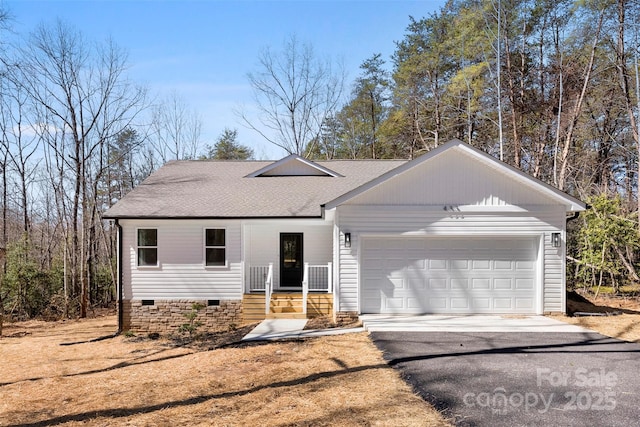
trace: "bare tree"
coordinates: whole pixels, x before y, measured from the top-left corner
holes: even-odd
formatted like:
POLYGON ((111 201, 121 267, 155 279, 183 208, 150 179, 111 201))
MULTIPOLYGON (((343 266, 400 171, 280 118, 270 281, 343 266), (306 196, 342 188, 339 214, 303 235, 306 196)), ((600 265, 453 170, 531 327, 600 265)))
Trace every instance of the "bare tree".
POLYGON ((4 85, 0 85, 0 124, 1 132, 0 157, 1 161, 0 165, 2 173, 2 232, 0 252, 0 261, 2 265, 0 272, 3 276, 0 280, 0 337, 2 336, 5 311, 4 309, 5 293, 4 285, 6 272, 6 251, 8 238, 7 237, 7 226, 8 208, 7 204, 8 198, 8 180, 7 178, 9 158, 9 148, 7 139, 5 135, 7 128, 6 118, 4 106, 4 85))
POLYGON ((282 148, 289 153, 301 155, 313 151, 306 146, 313 141, 317 141, 321 131, 322 124, 335 110, 342 95, 344 84, 344 74, 342 66, 336 68, 332 61, 317 58, 311 45, 299 43, 295 36, 291 36, 284 44, 282 50, 276 51, 265 47, 258 59, 259 67, 256 72, 248 74, 259 116, 257 120, 251 118, 244 112, 239 113, 245 123, 271 143, 282 148))
POLYGON ((202 122, 197 112, 191 110, 183 99, 174 91, 153 109, 150 141, 154 151, 162 162, 165 163, 171 160, 194 159, 199 151, 202 122))
POLYGON ((81 33, 58 21, 53 27, 41 26, 32 35, 28 43, 20 50, 22 75, 20 81, 32 100, 38 126, 35 127, 54 160, 48 164, 55 173, 53 181, 58 190, 61 214, 67 217, 70 228, 66 233, 70 238, 69 257, 71 288, 75 294, 80 296, 80 315, 85 317, 88 306, 89 287, 92 279, 90 263, 93 257, 89 250, 92 246, 92 233, 87 233, 87 228, 93 227, 96 220, 94 198, 91 193, 92 184, 100 170, 94 166, 101 163, 100 157, 104 150, 105 143, 116 134, 129 126, 144 104, 145 91, 128 83, 125 74, 127 55, 111 42, 95 45, 84 40, 81 33), (71 194, 69 204, 65 203, 64 194, 71 194))
POLYGON ((560 154, 560 167, 556 184, 560 190, 565 190, 569 168, 569 157, 574 141, 576 128, 581 114, 584 101, 587 94, 594 66, 596 51, 601 35, 601 31, 606 10, 604 8, 599 11, 592 43, 590 47, 588 63, 585 65, 583 73, 581 77, 582 81, 582 89, 575 96, 573 102, 573 107, 569 112, 568 123, 566 127, 564 139, 564 145, 560 154))
POLYGON ((36 153, 39 146, 39 139, 33 130, 33 125, 28 121, 27 110, 28 96, 21 87, 19 82, 14 80, 14 73, 9 71, 3 85, 3 95, 0 104, 0 129, 10 165, 4 165, 6 170, 10 166, 15 177, 21 214, 22 230, 22 239, 25 245, 28 245, 30 235, 30 206, 29 202, 30 192, 30 187, 35 178, 40 160, 36 153))
MULTIPOLYGON (((5 292, 4 287, 6 268, 7 229, 7 192, 8 188, 7 175, 7 165, 9 161, 9 154, 8 143, 3 134, 0 146, 0 166, 2 174, 2 238, 0 252, 1 273, 0 284, 0 338, 3 333, 3 325, 5 312, 4 308, 5 292)), ((0 40, 0 98, 4 98, 5 93, 4 82, 4 74, 6 71, 6 61, 4 55, 4 47, 0 40)), ((10 18, 8 11, 0 4, 0 31, 7 29, 7 24, 10 18)), ((1 118, 3 124, 2 128, 5 129, 4 122, 4 113, 1 118)))

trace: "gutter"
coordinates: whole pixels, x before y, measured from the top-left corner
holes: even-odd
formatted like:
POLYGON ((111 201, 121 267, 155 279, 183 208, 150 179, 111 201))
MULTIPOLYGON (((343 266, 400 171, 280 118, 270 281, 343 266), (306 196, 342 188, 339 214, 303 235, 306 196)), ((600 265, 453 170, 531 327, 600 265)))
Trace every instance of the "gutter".
MULTIPOLYGON (((566 221, 567 225, 570 221, 572 221, 578 218, 580 214, 580 211, 573 211, 571 216, 567 216, 566 219, 566 221)), ((587 204, 585 204, 585 210, 591 209, 592 207, 591 205, 587 204)))
POLYGON ((115 219, 115 225, 117 228, 117 277, 118 299, 118 326, 117 335, 123 332, 124 315, 123 310, 123 278, 122 267, 123 263, 122 258, 123 249, 122 236, 122 227, 120 224, 118 219, 115 219))

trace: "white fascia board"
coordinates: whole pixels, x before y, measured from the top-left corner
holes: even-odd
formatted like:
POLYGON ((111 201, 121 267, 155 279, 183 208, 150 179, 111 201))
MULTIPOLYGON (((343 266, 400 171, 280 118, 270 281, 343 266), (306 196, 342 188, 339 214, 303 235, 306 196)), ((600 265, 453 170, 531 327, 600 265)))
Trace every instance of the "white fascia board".
POLYGON ((333 177, 342 177, 342 175, 316 163, 307 159, 305 159, 301 157, 296 157, 298 161, 303 163, 324 173, 333 177))
POLYGON ((530 186, 549 197, 556 200, 561 204, 567 207, 567 212, 577 212, 586 210, 586 204, 578 199, 524 172, 519 169, 504 162, 478 149, 460 141, 459 148, 501 171, 505 174, 513 176, 524 184, 530 186))
POLYGON ((272 163, 246 176, 250 178, 259 176, 266 172, 275 168, 290 161, 297 156, 293 154, 272 163))

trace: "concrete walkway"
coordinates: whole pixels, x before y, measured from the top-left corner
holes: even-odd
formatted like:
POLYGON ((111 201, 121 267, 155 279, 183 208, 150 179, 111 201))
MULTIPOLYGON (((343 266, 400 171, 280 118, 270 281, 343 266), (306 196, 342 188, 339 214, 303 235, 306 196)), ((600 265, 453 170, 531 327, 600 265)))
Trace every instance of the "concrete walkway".
POLYGON ((417 315, 413 316, 389 315, 362 315, 360 318, 365 329, 370 332, 387 332, 396 331, 419 332, 562 332, 566 333, 577 332, 594 332, 588 329, 543 316, 489 315, 417 315))
POLYGON ((336 328, 317 330, 304 330, 307 319, 267 319, 263 321, 244 337, 241 341, 252 341, 286 339, 335 335, 365 331, 374 332, 455 332, 469 333, 478 332, 538 332, 577 333, 594 332, 588 329, 543 316, 458 315, 416 315, 412 316, 390 315, 360 315, 363 326, 354 328, 336 328))
POLYGON ((242 338, 242 341, 258 341, 297 338, 312 337, 331 335, 335 335, 358 332, 363 332, 365 328, 337 328, 317 330, 304 330, 307 320, 305 319, 266 319, 257 326, 252 331, 242 338))

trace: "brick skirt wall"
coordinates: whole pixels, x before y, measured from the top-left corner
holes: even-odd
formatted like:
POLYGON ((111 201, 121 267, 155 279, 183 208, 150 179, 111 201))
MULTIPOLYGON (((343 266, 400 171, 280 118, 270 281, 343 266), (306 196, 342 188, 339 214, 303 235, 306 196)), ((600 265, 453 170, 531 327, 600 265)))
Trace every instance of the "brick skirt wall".
POLYGON ((202 323, 197 331, 212 331, 228 330, 231 325, 240 326, 242 322, 242 300, 221 300, 217 306, 207 306, 207 300, 154 300, 154 305, 142 305, 142 300, 123 300, 123 331, 143 332, 174 333, 184 324, 190 322, 184 315, 192 311, 193 304, 201 304, 205 306, 199 310, 195 321, 202 323))
POLYGON ((336 312, 334 315, 334 321, 337 323, 349 323, 358 321, 359 317, 358 313, 354 311, 339 311, 341 312, 336 312))

